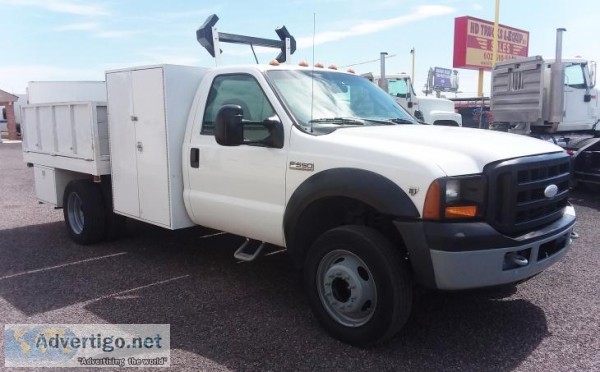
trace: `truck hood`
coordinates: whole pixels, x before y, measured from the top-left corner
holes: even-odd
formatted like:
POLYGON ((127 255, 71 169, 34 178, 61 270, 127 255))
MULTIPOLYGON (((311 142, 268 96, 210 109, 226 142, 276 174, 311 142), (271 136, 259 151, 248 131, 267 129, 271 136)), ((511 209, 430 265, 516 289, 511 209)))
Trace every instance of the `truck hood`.
POLYGON ((449 100, 428 96, 417 96, 420 110, 425 111, 434 111, 455 112, 455 107, 454 102, 449 100))
POLYGON ((334 146, 347 147, 344 152, 360 149, 366 154, 371 154, 370 159, 378 159, 382 161, 409 160, 414 163, 429 167, 434 163, 448 176, 481 173, 485 165, 497 161, 539 154, 563 151, 560 147, 545 141, 520 135, 469 128, 442 127, 423 125, 391 125, 389 126, 376 126, 341 128, 322 138, 334 146))

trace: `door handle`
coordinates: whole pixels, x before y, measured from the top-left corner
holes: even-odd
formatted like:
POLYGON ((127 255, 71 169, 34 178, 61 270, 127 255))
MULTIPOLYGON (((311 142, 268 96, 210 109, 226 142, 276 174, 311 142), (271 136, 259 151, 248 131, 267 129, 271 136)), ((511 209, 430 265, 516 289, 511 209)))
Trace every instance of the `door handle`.
POLYGON ((137 146, 136 146, 138 151, 141 152, 143 151, 143 143, 139 141, 137 142, 137 146))
POLYGON ((197 148, 191 148, 190 153, 190 166, 193 168, 199 168, 199 149, 197 148))

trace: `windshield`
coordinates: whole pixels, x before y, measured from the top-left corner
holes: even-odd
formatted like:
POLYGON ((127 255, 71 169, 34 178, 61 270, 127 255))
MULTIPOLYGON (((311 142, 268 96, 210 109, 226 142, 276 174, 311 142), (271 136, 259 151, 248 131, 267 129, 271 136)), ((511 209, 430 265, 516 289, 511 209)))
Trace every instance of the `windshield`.
POLYGON ((340 127, 347 126, 372 125, 417 124, 416 120, 397 104, 392 97, 363 77, 333 71, 319 70, 271 70, 266 73, 277 93, 291 112, 298 125, 308 132, 327 133, 340 127))
POLYGON ((388 87, 389 93, 393 96, 406 98, 410 92, 408 84, 406 79, 388 79, 388 87))

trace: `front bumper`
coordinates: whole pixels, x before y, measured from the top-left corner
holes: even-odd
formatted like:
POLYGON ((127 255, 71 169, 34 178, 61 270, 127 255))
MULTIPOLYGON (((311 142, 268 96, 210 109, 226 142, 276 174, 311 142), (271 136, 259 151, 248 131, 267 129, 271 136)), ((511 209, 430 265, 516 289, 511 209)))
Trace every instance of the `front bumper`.
POLYGON ((502 235, 485 222, 457 223, 411 222, 399 221, 394 222, 407 246, 410 260, 416 280, 425 287, 448 290, 453 290, 485 287, 516 282, 536 275, 561 259, 567 252, 572 241, 571 236, 576 219, 573 207, 567 206, 561 218, 542 228, 516 237, 502 235), (518 264, 513 260, 514 254, 526 259, 526 264, 521 260, 518 264))

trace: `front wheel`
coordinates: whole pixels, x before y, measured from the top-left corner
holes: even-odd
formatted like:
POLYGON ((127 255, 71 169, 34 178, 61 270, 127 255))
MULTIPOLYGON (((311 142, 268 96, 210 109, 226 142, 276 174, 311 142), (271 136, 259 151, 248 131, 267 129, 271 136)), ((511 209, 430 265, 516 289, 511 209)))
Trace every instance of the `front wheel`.
POLYGON ((412 305, 412 290, 407 263, 388 239, 375 230, 364 226, 342 226, 328 231, 317 239, 309 251, 304 271, 304 282, 311 307, 317 318, 326 331, 341 341, 358 346, 367 346, 385 341, 398 332, 407 321, 412 305))
POLYGON ((81 245, 92 244, 100 241, 105 238, 106 224, 106 210, 104 206, 102 191, 99 186, 89 181, 83 180, 76 180, 70 182, 65 189, 63 200, 63 211, 65 223, 69 234, 73 241, 81 245))

